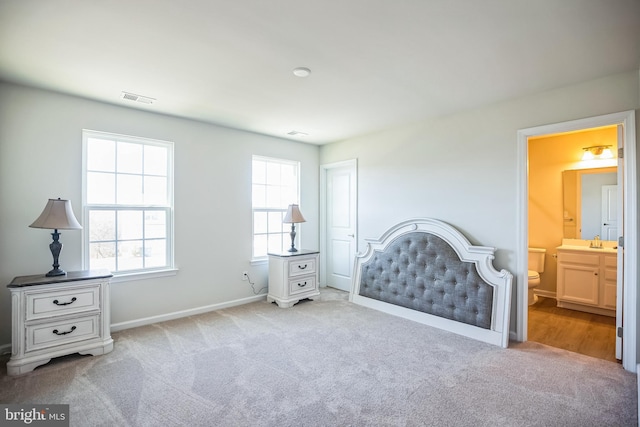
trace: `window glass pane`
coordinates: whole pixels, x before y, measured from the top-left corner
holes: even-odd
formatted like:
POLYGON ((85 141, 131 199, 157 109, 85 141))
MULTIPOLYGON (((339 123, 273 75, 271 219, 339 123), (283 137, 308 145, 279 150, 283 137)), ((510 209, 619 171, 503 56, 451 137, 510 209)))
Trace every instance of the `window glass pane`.
POLYGON ((158 240, 149 240, 145 241, 144 260, 145 267, 149 268, 154 267, 161 267, 167 265, 166 258, 166 239, 160 239, 158 240))
POLYGON ((253 160, 252 165, 252 183, 266 184, 266 162, 259 160, 253 160))
POLYGON ((168 205, 167 198, 167 178, 163 177, 156 177, 144 176, 144 203, 148 205, 168 205))
POLYGON ((282 252, 282 234, 278 233, 279 234, 271 234, 271 232, 268 236, 268 252, 278 253, 282 252))
POLYGON ((166 213, 163 211, 145 211, 145 238, 165 238, 167 229, 166 218, 166 213))
POLYGON ((271 162, 267 164, 266 175, 267 182, 272 185, 280 185, 280 171, 281 167, 279 163, 271 162))
POLYGON ((123 241, 119 243, 118 247, 117 262, 119 271, 139 269, 143 268, 143 260, 144 244, 142 240, 138 240, 136 241, 123 241))
POLYGON ((274 212, 269 212, 268 217, 268 231, 271 233, 281 233, 283 230, 283 225, 282 221, 283 217, 283 213, 279 211, 274 212))
POLYGON ((281 207, 285 208, 286 207, 291 204, 295 204, 298 198, 297 197, 297 187, 283 187, 282 190, 282 196, 281 207))
POLYGON ((261 208, 266 207, 266 189, 264 185, 252 185, 252 206, 255 208, 261 208))
POLYGON ((266 207, 271 208, 282 208, 282 193, 280 187, 272 186, 266 186, 266 207))
POLYGON ((282 177, 281 184, 289 186, 293 185, 297 182, 296 171, 296 167, 292 164, 282 164, 281 171, 282 177))
POLYGON ((117 204, 141 204, 143 200, 142 185, 142 176, 136 175, 117 175, 117 204))
POLYGON ((115 172, 115 141, 90 138, 87 141, 87 170, 96 171, 115 172))
POLYGON ((122 173, 129 173, 142 174, 142 154, 143 146, 140 144, 135 144, 122 142, 118 142, 117 147, 117 172, 122 173))
POLYGON ((93 210, 89 212, 89 238, 91 242, 102 241, 114 241, 116 236, 115 227, 115 211, 93 210))
POLYGON ((144 148, 144 173, 154 175, 167 176, 167 168, 168 164, 167 159, 167 148, 155 146, 147 145, 144 148))
POLYGON ((116 250, 116 246, 114 242, 101 242, 99 243, 91 243, 89 250, 90 254, 89 269, 107 269, 111 271, 116 271, 116 260, 115 256, 116 250))
POLYGON ((118 239, 127 240, 143 238, 143 211, 119 211, 117 215, 118 219, 117 225, 118 233, 118 239))
POLYGON ((111 204, 115 202, 115 174, 106 173, 87 172, 87 202, 91 204, 111 204))
POLYGON ((255 235, 254 238, 254 247, 253 252, 255 257, 257 257, 266 256, 267 254, 268 243, 267 242, 267 235, 261 234, 263 235, 255 235))
POLYGON ((253 229, 254 233, 265 233, 268 231, 267 226, 267 219, 268 213, 266 212, 255 212, 254 215, 254 224, 253 229))

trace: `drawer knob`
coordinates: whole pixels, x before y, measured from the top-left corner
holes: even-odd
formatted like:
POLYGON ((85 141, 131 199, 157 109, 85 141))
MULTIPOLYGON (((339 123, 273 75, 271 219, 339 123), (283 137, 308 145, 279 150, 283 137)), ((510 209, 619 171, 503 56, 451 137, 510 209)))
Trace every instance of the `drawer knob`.
POLYGON ((76 328, 76 326, 72 326, 70 331, 60 332, 56 329, 55 328, 52 332, 57 335, 62 336, 60 335, 64 335, 72 333, 76 328))
POLYGON ((304 284, 298 283, 299 288, 300 287, 303 287, 307 285, 307 283, 305 280, 304 284))
POLYGON ((302 270, 306 269, 308 265, 306 263, 304 266, 298 265, 298 268, 302 270))
POLYGON ((57 300, 53 300, 53 302, 55 305, 62 306, 69 305, 76 301, 77 299, 76 297, 72 297, 71 301, 67 302, 61 303, 56 299, 57 300))

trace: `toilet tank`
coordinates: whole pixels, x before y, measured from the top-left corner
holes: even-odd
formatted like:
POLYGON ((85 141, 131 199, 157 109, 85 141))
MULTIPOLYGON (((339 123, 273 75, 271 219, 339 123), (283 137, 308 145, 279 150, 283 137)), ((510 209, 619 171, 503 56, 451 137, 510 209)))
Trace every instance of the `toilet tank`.
POLYGON ((535 271, 539 273, 544 273, 544 265, 546 249, 542 248, 534 248, 530 247, 528 250, 528 270, 535 271))

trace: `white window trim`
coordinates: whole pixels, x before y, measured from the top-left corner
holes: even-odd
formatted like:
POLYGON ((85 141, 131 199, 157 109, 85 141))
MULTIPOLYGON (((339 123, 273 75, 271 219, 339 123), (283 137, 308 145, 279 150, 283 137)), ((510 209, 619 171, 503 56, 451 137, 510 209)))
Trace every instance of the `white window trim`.
MULTIPOLYGON (((174 142, 154 139, 86 129, 82 129, 82 210, 83 224, 88 224, 88 216, 89 208, 87 204, 87 142, 89 138, 116 139, 123 142, 142 143, 153 145, 168 146, 170 154, 168 158, 168 193, 169 205, 167 210, 169 217, 167 224, 167 252, 168 266, 118 272, 112 272, 113 276, 112 283, 131 281, 176 275, 178 270, 175 266, 174 248, 175 244, 174 221, 174 142)), ((89 236, 85 226, 82 231, 82 239, 81 252, 83 269, 89 269, 89 236)))

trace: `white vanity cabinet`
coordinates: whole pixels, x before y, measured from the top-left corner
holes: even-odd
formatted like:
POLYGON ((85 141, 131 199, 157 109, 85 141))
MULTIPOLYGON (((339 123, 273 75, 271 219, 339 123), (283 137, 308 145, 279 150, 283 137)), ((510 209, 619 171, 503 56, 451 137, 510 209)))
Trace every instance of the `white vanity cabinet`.
POLYGON ((587 312, 615 317, 617 281, 617 254, 612 251, 596 250, 567 249, 560 247, 557 249, 558 257, 557 280, 557 306, 587 312))
POLYGON ((319 295, 318 265, 319 257, 319 251, 299 250, 298 252, 274 253, 269 253, 269 289, 267 297, 267 301, 272 302, 276 302, 279 307, 284 308, 289 308, 302 299, 313 297, 319 295))
POLYGON ((97 355, 108 353, 113 349, 113 341, 110 334, 110 281, 112 274, 106 270, 70 272, 63 276, 49 277, 42 275, 24 276, 16 277, 8 286, 11 293, 12 309, 12 353, 7 365, 7 375, 17 375, 32 371, 35 367, 49 362, 51 358, 75 353, 97 355))

